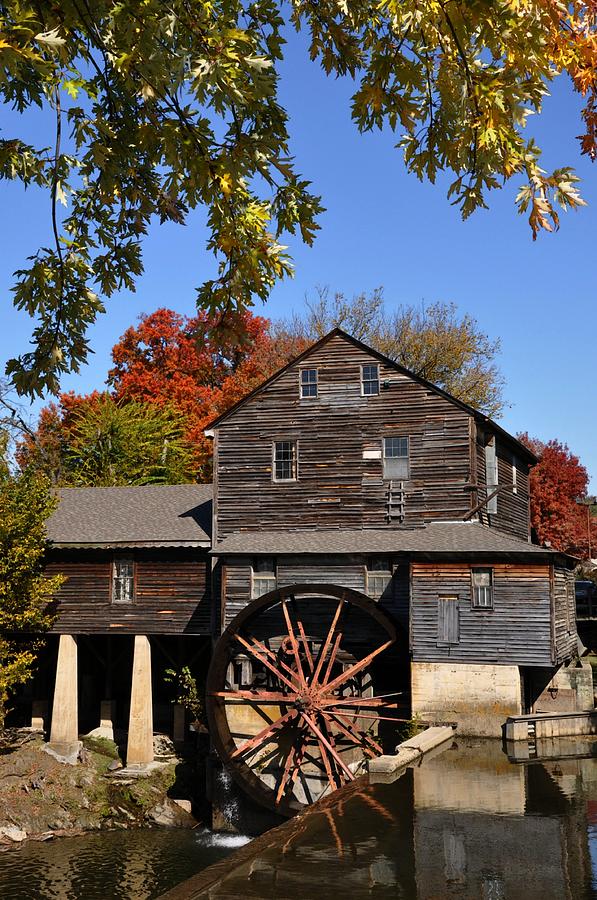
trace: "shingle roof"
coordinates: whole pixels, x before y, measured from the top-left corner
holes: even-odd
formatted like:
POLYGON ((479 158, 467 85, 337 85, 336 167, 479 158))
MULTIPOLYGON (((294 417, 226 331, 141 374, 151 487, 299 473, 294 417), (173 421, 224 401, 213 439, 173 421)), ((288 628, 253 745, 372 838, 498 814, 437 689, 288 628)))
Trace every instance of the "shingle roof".
POLYGON ((323 554, 344 553, 367 554, 392 553, 409 553, 427 555, 447 555, 452 556, 470 554, 515 555, 513 554, 553 557, 554 552, 476 523, 438 523, 415 529, 400 528, 380 530, 366 529, 350 531, 344 530, 250 531, 241 532, 227 537, 216 545, 212 551, 213 555, 236 554, 323 554))
POLYGON ((182 484, 141 486, 64 488, 59 491, 59 504, 47 523, 47 534, 50 541, 57 546, 179 546, 205 545, 210 543, 212 484, 182 484))

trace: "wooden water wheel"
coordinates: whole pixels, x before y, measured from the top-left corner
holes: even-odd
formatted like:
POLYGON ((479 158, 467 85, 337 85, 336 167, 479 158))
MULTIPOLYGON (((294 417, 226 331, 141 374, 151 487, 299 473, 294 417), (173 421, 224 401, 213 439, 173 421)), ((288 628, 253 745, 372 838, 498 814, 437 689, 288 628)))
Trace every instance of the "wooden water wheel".
POLYGON ((395 627, 377 604, 355 591, 325 584, 299 585, 274 590, 245 606, 224 632, 216 645, 207 681, 207 709, 212 737, 220 758, 235 780, 255 801, 288 816, 365 772, 367 759, 382 754, 378 726, 381 721, 398 723, 396 693, 376 693, 376 671, 380 658, 396 641, 395 627))

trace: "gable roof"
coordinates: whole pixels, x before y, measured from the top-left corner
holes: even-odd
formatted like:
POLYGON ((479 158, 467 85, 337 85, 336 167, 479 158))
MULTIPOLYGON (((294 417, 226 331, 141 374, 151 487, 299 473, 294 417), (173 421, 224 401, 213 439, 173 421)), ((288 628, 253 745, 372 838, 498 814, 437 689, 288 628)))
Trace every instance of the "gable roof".
POLYGON ((59 503, 46 525, 47 537, 55 547, 123 547, 146 546, 155 547, 182 546, 197 547, 210 545, 212 490, 212 484, 182 484, 137 486, 64 488, 59 490, 59 503))
POLYGON ((241 407, 261 392, 291 368, 300 363, 310 355, 323 347, 334 337, 340 337, 359 349, 379 360, 383 364, 408 377, 425 388, 430 390, 457 406, 475 418, 477 422, 491 429, 516 447, 518 454, 534 466, 539 459, 523 444, 489 417, 403 366, 349 334, 340 328, 336 327, 264 381, 260 385, 207 425, 205 433, 218 426, 232 415, 241 407))

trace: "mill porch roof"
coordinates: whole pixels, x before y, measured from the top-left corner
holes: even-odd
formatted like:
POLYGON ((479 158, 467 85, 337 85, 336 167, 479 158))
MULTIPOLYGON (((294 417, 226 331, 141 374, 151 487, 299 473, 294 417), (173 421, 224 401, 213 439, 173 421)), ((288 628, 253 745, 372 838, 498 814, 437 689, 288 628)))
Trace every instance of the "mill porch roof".
POLYGON ((172 547, 176 546, 209 547, 211 543, 211 512, 213 488, 211 484, 181 484, 177 485, 160 485, 65 488, 59 490, 59 503, 47 523, 47 536, 53 546, 65 548, 90 547, 172 547))

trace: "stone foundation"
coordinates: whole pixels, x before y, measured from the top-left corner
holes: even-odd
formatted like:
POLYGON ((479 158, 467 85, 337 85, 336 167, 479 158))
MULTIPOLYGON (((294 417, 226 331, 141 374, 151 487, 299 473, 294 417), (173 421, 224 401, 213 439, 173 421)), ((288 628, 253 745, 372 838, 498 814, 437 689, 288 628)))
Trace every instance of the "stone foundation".
POLYGON ((459 735, 502 737, 502 727, 508 716, 520 715, 522 711, 521 680, 518 667, 505 665, 453 663, 428 663, 412 662, 411 669, 412 714, 435 724, 457 722, 459 735))
POLYGON ((584 659, 574 661, 568 665, 563 665, 555 670, 538 669, 530 673, 533 704, 529 707, 533 713, 546 713, 553 714, 561 712, 589 711, 594 709, 594 700, 592 670, 591 665, 584 659))

